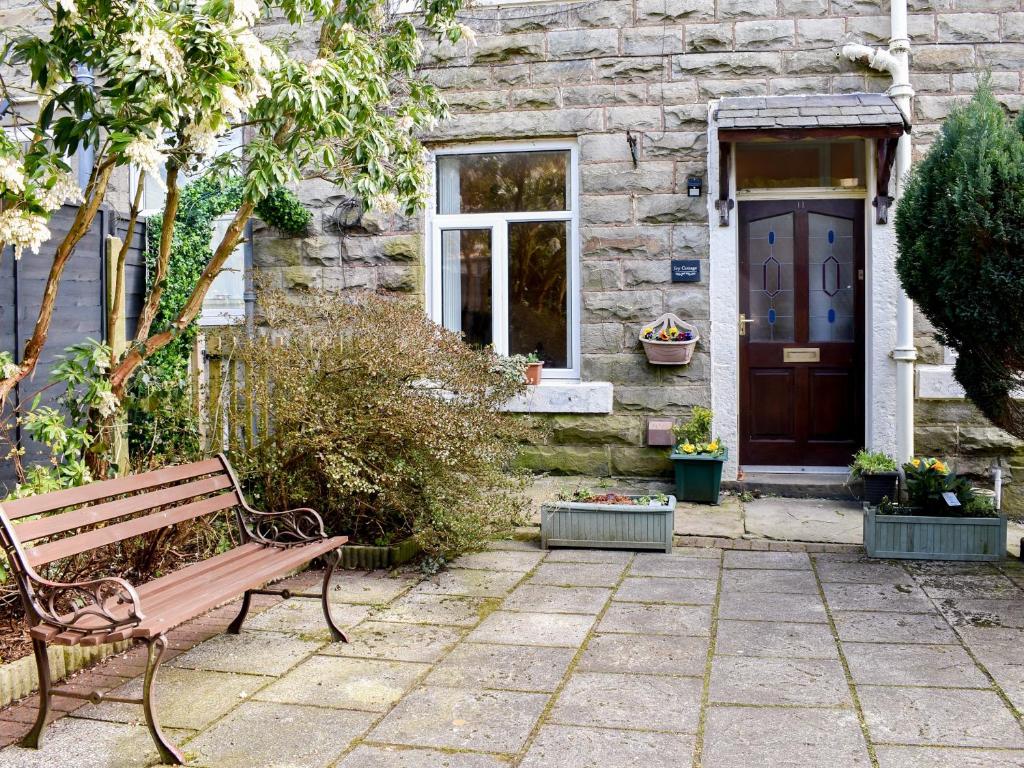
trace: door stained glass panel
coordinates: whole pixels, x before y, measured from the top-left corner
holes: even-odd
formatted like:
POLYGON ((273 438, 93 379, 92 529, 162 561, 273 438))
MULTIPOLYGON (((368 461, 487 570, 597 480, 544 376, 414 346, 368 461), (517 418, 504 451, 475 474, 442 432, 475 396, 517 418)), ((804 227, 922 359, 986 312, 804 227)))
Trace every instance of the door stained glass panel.
POLYGON ((794 219, 792 213, 754 221, 749 226, 749 236, 748 249, 750 261, 749 276, 749 319, 754 320, 747 328, 752 341, 781 342, 793 342, 795 330, 794 251, 794 219))
POLYGON ((808 246, 809 342, 850 342, 855 340, 855 256, 853 222, 849 219, 814 213, 809 213, 808 218, 809 239, 808 246))

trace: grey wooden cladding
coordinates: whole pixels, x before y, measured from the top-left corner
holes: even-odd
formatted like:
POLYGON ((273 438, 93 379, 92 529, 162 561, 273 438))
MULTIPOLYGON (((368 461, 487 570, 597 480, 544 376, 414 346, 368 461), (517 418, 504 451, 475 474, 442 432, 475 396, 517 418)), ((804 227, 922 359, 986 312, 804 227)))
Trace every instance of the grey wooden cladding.
POLYGON ((864 516, 864 545, 869 556, 881 558, 980 561, 998 561, 1004 559, 1006 551, 1007 520, 1005 515, 991 518, 968 518, 903 515, 881 515, 873 508, 868 508, 864 516))
POLYGON ((546 549, 555 546, 658 550, 668 553, 672 551, 676 497, 670 495, 665 505, 626 505, 592 504, 577 502, 558 502, 541 505, 541 520, 542 547, 546 549))

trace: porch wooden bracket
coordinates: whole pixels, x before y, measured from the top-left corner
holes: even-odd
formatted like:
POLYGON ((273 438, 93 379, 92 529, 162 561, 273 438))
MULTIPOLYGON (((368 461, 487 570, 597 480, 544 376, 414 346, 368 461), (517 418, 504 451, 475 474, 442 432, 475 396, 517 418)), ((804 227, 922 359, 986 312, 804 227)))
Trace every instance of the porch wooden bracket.
POLYGON ((730 217, 729 213, 735 206, 735 202, 729 197, 731 174, 730 170, 731 144, 727 142, 720 142, 719 169, 719 181, 718 198, 715 202, 715 207, 719 215, 719 227, 728 227, 730 217))
POLYGON ((876 195, 872 203, 876 211, 875 216, 876 224, 883 225, 888 223, 889 210, 894 200, 889 194, 889 187, 897 152, 899 136, 876 140, 876 195))

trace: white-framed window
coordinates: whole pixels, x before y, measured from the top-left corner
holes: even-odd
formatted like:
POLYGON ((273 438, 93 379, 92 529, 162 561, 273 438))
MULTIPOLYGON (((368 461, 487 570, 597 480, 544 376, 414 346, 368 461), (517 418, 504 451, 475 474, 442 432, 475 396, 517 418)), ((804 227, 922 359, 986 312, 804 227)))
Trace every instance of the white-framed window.
POLYGON ((578 145, 571 141, 538 141, 467 146, 433 151, 434 198, 427 214, 429 238, 427 293, 429 316, 449 329, 460 331, 471 344, 493 345, 498 354, 536 354, 545 364, 545 379, 579 379, 580 270, 579 265, 578 145))

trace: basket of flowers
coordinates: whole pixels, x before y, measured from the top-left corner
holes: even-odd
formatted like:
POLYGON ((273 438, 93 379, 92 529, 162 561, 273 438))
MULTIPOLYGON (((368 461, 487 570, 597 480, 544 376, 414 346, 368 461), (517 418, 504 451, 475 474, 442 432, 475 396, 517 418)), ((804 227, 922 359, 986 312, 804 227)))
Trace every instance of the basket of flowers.
POLYGON ((665 313, 642 329, 639 338, 642 344, 649 363, 656 365, 687 365, 691 360, 694 349, 699 339, 698 329, 671 313, 665 313))

